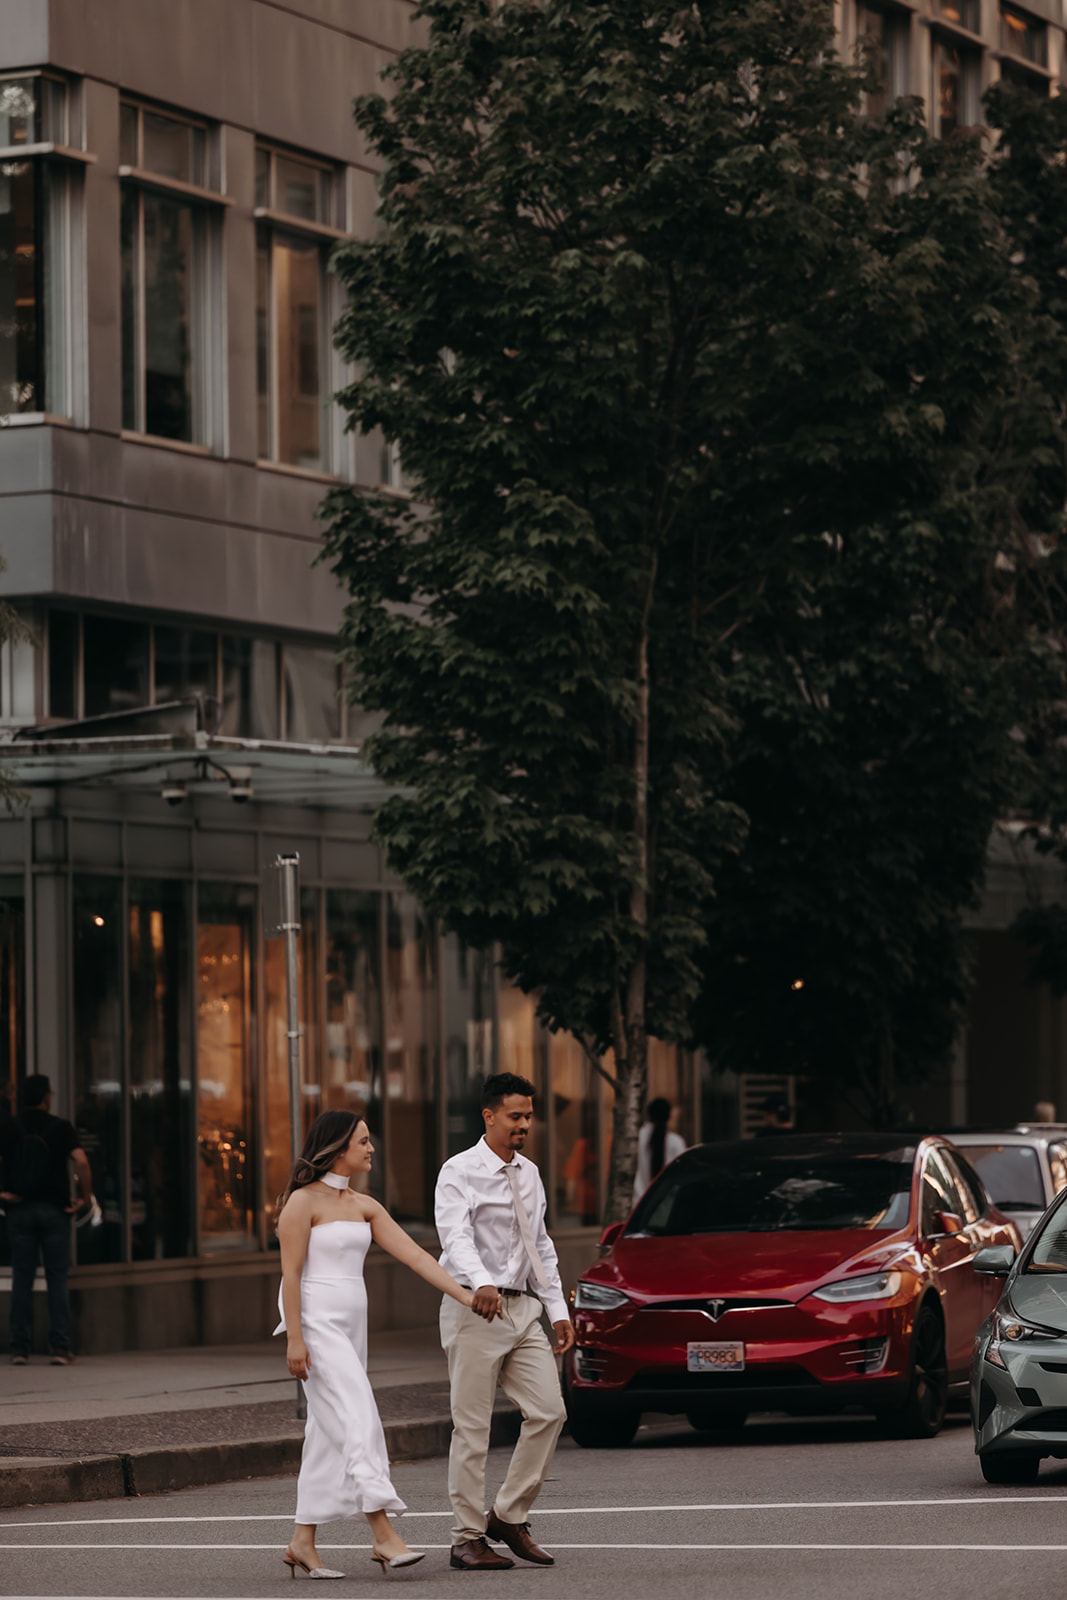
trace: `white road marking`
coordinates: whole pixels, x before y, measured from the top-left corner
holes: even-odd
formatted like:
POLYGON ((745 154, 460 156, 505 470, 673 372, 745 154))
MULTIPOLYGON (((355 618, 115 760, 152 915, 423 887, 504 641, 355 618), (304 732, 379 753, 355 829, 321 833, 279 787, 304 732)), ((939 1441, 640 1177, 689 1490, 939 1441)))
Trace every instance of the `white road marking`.
MULTIPOLYGON (((985 1495, 921 1500, 895 1499, 816 1502, 759 1502, 570 1507, 539 1506, 535 1508, 538 1519, 557 1516, 613 1514, 756 1511, 782 1511, 906 1508, 911 1510, 955 1506, 980 1506, 1000 1504, 1057 1504, 1067 1502, 1067 1494, 1048 1493, 1019 1495, 985 1495)), ((275 1514, 256 1514, 193 1516, 85 1518, 39 1521, 0 1523, 0 1532, 13 1528, 28 1528, 136 1524, 146 1525, 194 1523, 290 1522, 291 1512, 275 1514)), ((405 1520, 420 1518, 450 1518, 451 1509, 436 1511, 408 1511, 402 1514, 405 1520)))
MULTIPOLYGON (((1017 1553, 1026 1552, 1067 1553, 1067 1544, 903 1543, 677 1543, 563 1543, 549 1541, 555 1551, 603 1551, 608 1550, 720 1552, 730 1551, 897 1552, 982 1552, 1017 1553)), ((223 1551, 277 1551, 277 1544, 84 1544, 67 1543, 59 1545, 5 1545, 4 1551, 48 1552, 58 1554, 74 1550, 160 1552, 179 1551, 213 1554, 223 1551)), ((372 1546, 323 1544, 318 1546, 320 1552, 356 1552, 368 1554, 372 1546)), ((448 1551, 450 1545, 416 1542, 415 1549, 448 1551)))

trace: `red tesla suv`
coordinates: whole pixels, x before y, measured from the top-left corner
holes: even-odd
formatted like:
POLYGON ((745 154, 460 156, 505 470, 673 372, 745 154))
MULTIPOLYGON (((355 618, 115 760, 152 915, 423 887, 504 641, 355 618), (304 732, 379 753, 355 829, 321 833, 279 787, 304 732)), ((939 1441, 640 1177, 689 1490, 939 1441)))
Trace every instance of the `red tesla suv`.
POLYGON ((973 1271, 973 1256, 987 1244, 1020 1244, 1015 1226, 997 1211, 967 1161, 944 1138, 845 1134, 778 1137, 695 1146, 662 1171, 625 1223, 611 1225, 601 1239, 604 1255, 583 1273, 574 1293, 575 1348, 566 1358, 564 1378, 571 1434, 584 1447, 628 1444, 644 1412, 683 1413, 696 1429, 736 1428, 752 1410, 825 1413, 850 1405, 873 1411, 896 1432, 930 1438, 940 1430, 950 1389, 964 1393, 975 1332, 994 1307, 1000 1285, 973 1271))

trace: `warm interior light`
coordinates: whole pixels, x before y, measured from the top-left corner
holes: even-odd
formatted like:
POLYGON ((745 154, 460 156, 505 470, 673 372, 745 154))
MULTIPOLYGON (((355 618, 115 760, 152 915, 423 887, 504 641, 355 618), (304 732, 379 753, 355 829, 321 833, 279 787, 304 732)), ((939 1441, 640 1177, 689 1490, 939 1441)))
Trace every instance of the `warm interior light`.
POLYGON ((792 982, 791 987, 792 991, 798 991, 804 988, 804 980, 800 979, 797 979, 792 982))
POLYGON ((105 920, 102 916, 98 915, 93 918, 94 924, 98 927, 103 927, 105 924, 105 920))

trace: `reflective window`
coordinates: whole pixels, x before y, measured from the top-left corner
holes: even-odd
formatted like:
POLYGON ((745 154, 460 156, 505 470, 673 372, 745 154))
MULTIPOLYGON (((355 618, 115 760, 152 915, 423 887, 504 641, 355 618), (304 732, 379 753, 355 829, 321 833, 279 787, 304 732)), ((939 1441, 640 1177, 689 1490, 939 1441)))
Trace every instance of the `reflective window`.
POLYGON ((326 1054, 322 1109, 351 1109, 366 1119, 378 1154, 367 1186, 374 1195, 382 1197, 384 1180, 382 1154, 383 1135, 381 1061, 381 959, 379 925, 379 896, 372 891, 328 890, 326 904, 327 918, 325 1044, 326 1054))
POLYGON ((194 1252, 190 1157, 192 1054, 189 995, 189 929, 187 888, 182 882, 131 880, 128 889, 130 1197, 132 1259, 145 1260, 184 1257, 194 1252))
POLYGON ((198 694, 214 698, 217 693, 218 636, 214 632, 156 625, 154 631, 154 699, 157 704, 198 694))
POLYGON ((77 1230, 78 1263, 123 1261, 125 1254, 124 1106, 121 882, 114 878, 76 874, 73 881, 73 929, 72 1020, 74 1071, 74 1122, 92 1171, 93 1189, 103 1213, 102 1226, 77 1230))
POLYGON ((1003 1210, 1044 1210, 1046 1203, 1038 1154, 1033 1146, 997 1143, 991 1140, 987 1145, 966 1145, 965 1154, 978 1173, 996 1206, 1003 1210))
POLYGON ((50 717, 73 719, 78 717, 80 664, 80 618, 76 612, 53 610, 48 613, 48 669, 49 713, 50 717))
POLYGON ((254 1193, 252 1154, 251 1026, 254 890, 236 885, 200 883, 198 895, 196 1030, 199 1205, 201 1248, 207 1252, 252 1248, 254 1193))
POLYGON ((910 16, 894 9, 873 5, 860 5, 857 12, 857 30, 860 38, 873 41, 876 60, 882 85, 880 93, 868 97, 867 109, 870 115, 880 115, 900 98, 910 94, 910 65, 911 31, 910 16))
POLYGON ((334 171, 329 166, 264 146, 256 146, 255 199, 256 206, 284 213, 292 218, 330 226, 334 225, 334 198, 336 187, 334 171))
POLYGON ((288 645, 284 649, 284 676, 286 723, 286 739, 298 742, 325 742, 339 739, 341 730, 338 664, 334 652, 288 645))
POLYGON ((203 441, 206 429, 203 398, 202 316, 204 289, 204 221, 197 208, 168 196, 126 187, 122 199, 123 426, 130 430, 186 442, 203 441))
POLYGON ((261 228, 257 237, 256 289, 258 449, 261 457, 319 472, 325 469, 323 410, 327 395, 323 379, 327 333, 325 309, 323 253, 319 244, 261 228))
POLYGON ((939 15, 949 22, 975 33, 981 32, 981 0, 939 0, 938 9, 939 15))
POLYGON ((945 140, 964 128, 977 126, 981 120, 981 52, 958 48, 942 40, 934 45, 934 84, 938 135, 945 140))
POLYGON ((385 1036, 385 1092, 388 1104, 387 1191, 390 1207, 397 1219, 430 1222, 433 1218, 433 1193, 437 1170, 437 967, 435 930, 411 894, 393 892, 386 895, 385 1036))
MULTIPOLYGON (((64 169, 43 157, 0 162, 0 413, 68 413, 70 402, 67 375, 70 267, 68 194, 70 181, 64 169)), ((0 148, 63 139, 64 86, 46 78, 0 79, 0 148)))
MULTIPOLYGON (((17 1110, 19 1088, 25 1075, 25 912, 24 881, 21 877, 0 876, 0 1128, 17 1110)), ((0 1229, 0 1264, 9 1266, 10 1256, 6 1229, 0 1229)))
POLYGON ((937 1151, 931 1151, 926 1158, 923 1171, 922 1189, 921 1230, 924 1236, 943 1232, 937 1213, 944 1212, 960 1215, 961 1220, 965 1220, 965 1210, 955 1179, 942 1161, 937 1151))
MULTIPOLYGON (((264 1020, 267 1068, 264 1164, 268 1247, 277 1247, 274 1223, 277 1199, 288 1181, 292 1157, 286 976, 286 945, 283 937, 264 941, 264 1020)), ((321 1108, 318 1059, 318 1011, 317 994, 318 892, 305 886, 301 892, 299 951, 299 1008, 302 1124, 301 1139, 321 1108)))
POLYGON ((83 619, 84 688, 84 715, 88 717, 146 706, 149 702, 149 631, 148 624, 124 621, 117 618, 87 615, 83 619))
POLYGON ((1048 64, 1047 37, 1047 24, 1009 6, 1001 6, 1000 37, 1002 50, 1045 69, 1048 64))
POLYGON ((273 642, 240 635, 224 635, 222 641, 223 685, 223 732, 233 736, 276 740, 280 733, 277 648, 273 642))
POLYGON ((452 933, 443 940, 441 981, 444 1018, 445 1081, 447 1094, 446 1149, 448 1157, 476 1143, 484 1131, 481 1109, 481 1086, 484 1078, 494 1070, 493 1024, 495 975, 491 952, 475 950, 452 933))
POLYGON ((599 1083, 576 1039, 566 1033, 550 1034, 548 1044, 555 1154, 555 1203, 553 1220, 556 1226, 596 1224, 600 1213, 600 1193, 599 1083))

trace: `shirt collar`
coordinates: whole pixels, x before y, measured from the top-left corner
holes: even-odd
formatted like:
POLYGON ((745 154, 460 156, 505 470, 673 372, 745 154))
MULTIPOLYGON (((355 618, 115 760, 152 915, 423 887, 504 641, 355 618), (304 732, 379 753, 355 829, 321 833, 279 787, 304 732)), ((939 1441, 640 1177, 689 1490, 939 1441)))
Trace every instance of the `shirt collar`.
POLYGON ((509 1165, 516 1165, 516 1168, 523 1163, 526 1158, 519 1152, 514 1152, 511 1163, 505 1162, 492 1151, 483 1135, 475 1149, 479 1154, 482 1162, 487 1171, 494 1172, 505 1171, 509 1165))

